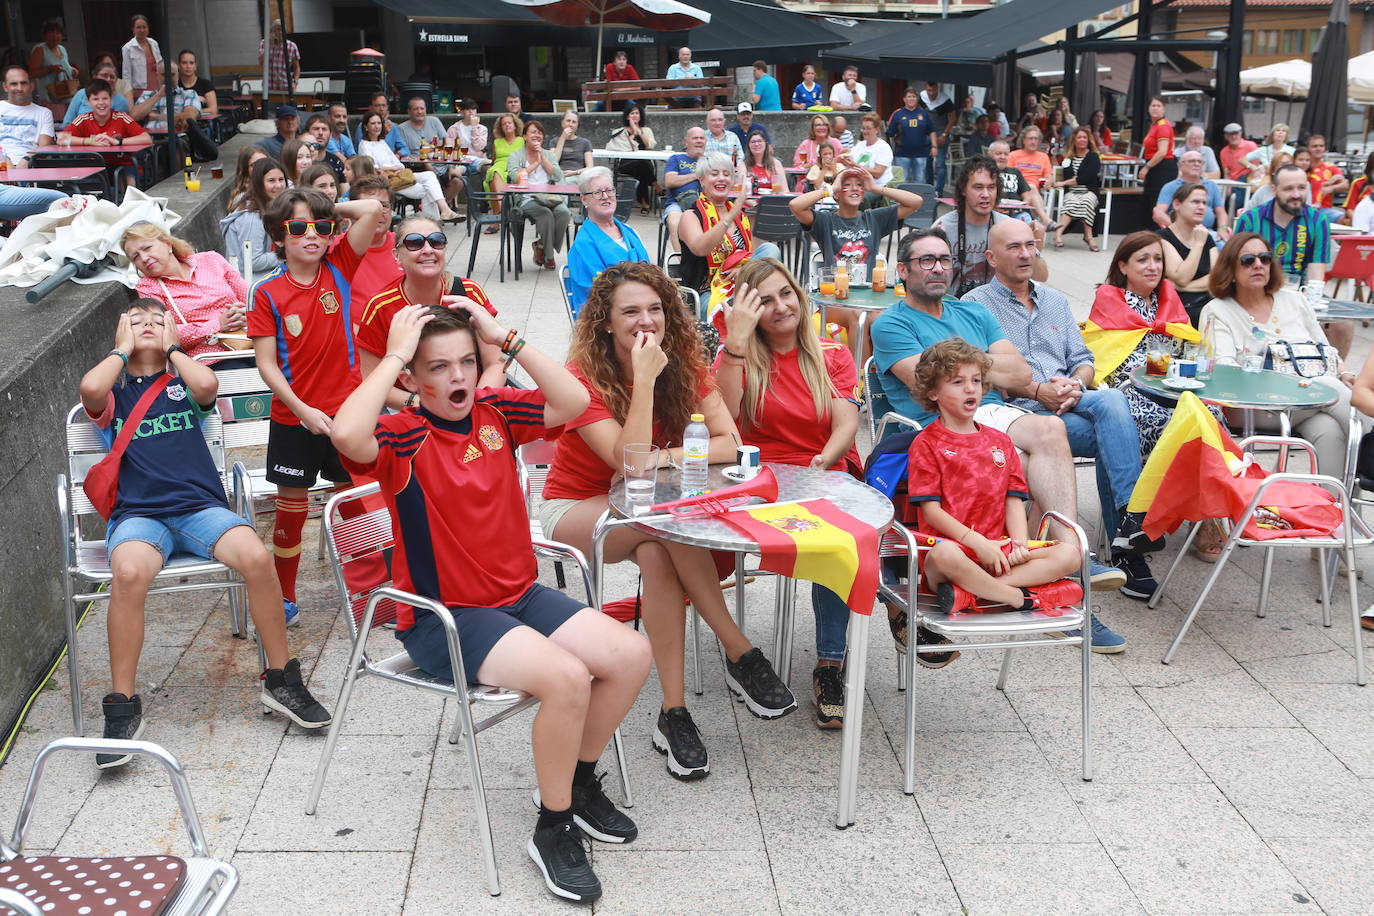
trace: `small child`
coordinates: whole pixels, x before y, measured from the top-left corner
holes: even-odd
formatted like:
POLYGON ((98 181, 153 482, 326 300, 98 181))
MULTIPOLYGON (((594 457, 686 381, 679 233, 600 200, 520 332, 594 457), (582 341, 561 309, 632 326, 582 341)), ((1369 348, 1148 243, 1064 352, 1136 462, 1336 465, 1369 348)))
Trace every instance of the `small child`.
MULTIPOLYGON (((143 643, 145 598, 153 579, 175 553, 216 559, 243 575, 247 588, 250 613, 268 661, 260 699, 264 706, 311 730, 329 725, 332 717, 310 694, 302 682, 298 659, 289 658, 280 587, 272 563, 254 528, 228 508, 220 476, 200 429, 203 418, 214 410, 219 380, 209 367, 189 357, 178 343, 178 329, 159 300, 145 298, 134 301, 119 319, 114 349, 82 378, 79 392, 84 409, 110 442, 146 392, 172 369, 173 377, 155 398, 121 459, 117 496, 106 539, 112 573, 108 634, 113 690, 102 701, 105 738, 136 739, 143 732, 142 703, 136 688, 137 666, 143 643)), ((97 766, 103 769, 127 764, 130 754, 97 754, 97 766)))
MULTIPOLYGON (((603 793, 594 767, 648 677, 649 644, 635 632, 566 595, 539 585, 528 520, 513 451, 583 414, 589 402, 586 390, 566 368, 505 331, 485 308, 469 299, 459 299, 457 307, 406 305, 392 316, 384 357, 339 410, 330 433, 347 468, 377 480, 390 511, 395 545, 393 568, 396 587, 436 599, 450 607, 461 639, 462 666, 469 682, 522 690, 540 699, 531 732, 540 813, 527 849, 554 895, 583 904, 598 899, 602 890, 583 849, 584 833, 602 842, 625 843, 637 837, 637 827, 603 793), (528 373, 537 389, 478 388, 482 368, 478 342, 498 345, 528 373), (379 417, 396 384, 418 394, 419 405, 379 417)), ((416 664, 434 677, 455 678, 444 628, 436 614, 403 605, 398 608, 397 635, 416 664)))
POLYGON ((913 440, 908 458, 908 497, 916 509, 917 529, 940 539, 924 557, 923 574, 937 594, 940 612, 975 611, 978 599, 1023 611, 1049 610, 1070 605, 1082 598, 1081 586, 1065 577, 1081 567, 1080 558, 1073 544, 1056 543, 1031 550, 1027 548, 1027 520, 1023 502, 1030 497, 1017 451, 1008 435, 976 423, 972 418, 989 386, 990 358, 960 338, 949 338, 926 349, 917 365, 913 393, 919 402, 940 415, 913 440))

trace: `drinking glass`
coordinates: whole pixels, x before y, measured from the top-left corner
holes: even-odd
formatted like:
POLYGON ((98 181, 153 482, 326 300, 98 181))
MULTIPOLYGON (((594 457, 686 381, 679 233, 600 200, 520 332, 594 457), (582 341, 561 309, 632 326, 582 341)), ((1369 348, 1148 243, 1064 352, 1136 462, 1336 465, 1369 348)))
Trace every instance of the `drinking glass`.
POLYGON ((643 514, 654 501, 657 468, 659 461, 659 448, 649 443, 630 443, 623 447, 623 466, 626 498, 636 514, 643 514))
POLYGON ((823 267, 818 270, 819 283, 818 290, 820 295, 826 297, 834 297, 836 294, 836 272, 834 267, 823 267))

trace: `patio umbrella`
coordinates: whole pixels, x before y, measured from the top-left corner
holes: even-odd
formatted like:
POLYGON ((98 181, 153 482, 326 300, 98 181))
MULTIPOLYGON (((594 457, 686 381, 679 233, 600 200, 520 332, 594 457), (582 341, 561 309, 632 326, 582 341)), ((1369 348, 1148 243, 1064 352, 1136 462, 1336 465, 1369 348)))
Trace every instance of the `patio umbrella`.
POLYGON ((580 27, 596 24, 598 30, 595 62, 595 78, 600 79, 601 58, 604 28, 607 22, 661 31, 680 31, 709 23, 712 17, 709 13, 676 0, 502 0, 508 4, 526 7, 548 21, 567 27, 580 27))
POLYGON ((1312 55, 1312 81, 1302 118, 1299 135, 1302 140, 1313 134, 1325 135, 1329 150, 1343 150, 1345 146, 1348 102, 1347 89, 1347 70, 1349 59, 1348 21, 1349 17, 1349 0, 1334 0, 1328 22, 1312 55))
POLYGON ((1086 125, 1092 114, 1099 106, 1099 88, 1097 68, 1097 54, 1093 52, 1084 52, 1077 57, 1077 72, 1075 80, 1073 97, 1070 99, 1071 111, 1075 113, 1080 124, 1086 125))
POLYGON ((1312 81, 1312 65, 1298 58, 1244 70, 1239 74, 1242 92, 1267 96, 1277 96, 1287 98, 1306 98, 1312 81))

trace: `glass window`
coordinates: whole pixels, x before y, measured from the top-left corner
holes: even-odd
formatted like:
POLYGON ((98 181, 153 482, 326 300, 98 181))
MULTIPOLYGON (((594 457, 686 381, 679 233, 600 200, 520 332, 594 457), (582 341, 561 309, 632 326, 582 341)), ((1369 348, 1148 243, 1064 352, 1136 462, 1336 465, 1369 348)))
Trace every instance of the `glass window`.
POLYGON ((1307 30, 1295 29, 1285 29, 1282 36, 1282 53, 1299 55, 1305 53, 1305 41, 1307 30))
POLYGON ((1255 48, 1255 54, 1274 54, 1279 53, 1279 30, 1266 29, 1256 31, 1255 48))
POLYGON ((1253 42, 1254 36, 1252 30, 1243 30, 1242 45, 1241 51, 1244 57, 1253 53, 1253 42))

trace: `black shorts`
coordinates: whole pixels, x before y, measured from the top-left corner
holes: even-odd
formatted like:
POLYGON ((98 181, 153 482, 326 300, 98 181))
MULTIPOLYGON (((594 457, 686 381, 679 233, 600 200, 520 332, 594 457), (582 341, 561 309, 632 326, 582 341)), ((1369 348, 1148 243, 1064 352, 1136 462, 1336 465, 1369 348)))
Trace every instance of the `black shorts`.
POLYGON ((314 486, 319 476, 333 483, 348 483, 352 480, 342 466, 338 453, 327 435, 314 434, 302 425, 286 425, 272 419, 269 427, 266 480, 276 486, 308 489, 314 486))

